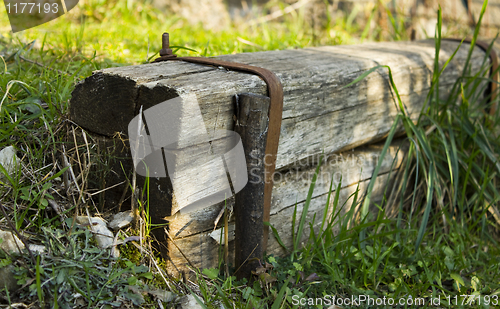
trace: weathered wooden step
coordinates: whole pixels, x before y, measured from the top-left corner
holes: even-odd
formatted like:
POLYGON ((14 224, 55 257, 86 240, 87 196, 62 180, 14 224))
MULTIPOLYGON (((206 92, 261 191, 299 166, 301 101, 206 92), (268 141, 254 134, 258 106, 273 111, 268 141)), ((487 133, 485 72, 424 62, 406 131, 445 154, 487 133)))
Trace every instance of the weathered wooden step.
MULTIPOLYGON (((380 145, 348 151, 357 147, 383 139, 387 134, 398 112, 386 69, 379 69, 357 84, 345 86, 376 65, 389 65, 406 110, 415 120, 419 115, 430 87, 435 53, 433 40, 415 42, 375 43, 347 46, 334 46, 220 56, 221 59, 259 66, 275 72, 280 79, 284 89, 284 104, 271 211, 271 222, 281 234, 286 246, 291 244, 291 214, 296 203, 300 214, 314 169, 321 154, 326 154, 331 160, 321 169, 328 175, 342 175, 341 201, 347 200, 359 181, 362 194, 370 178, 380 152, 380 145), (341 152, 344 159, 348 153, 360 159, 332 163, 341 152)), ((199 105, 204 126, 209 135, 222 130, 233 130, 237 95, 243 93, 266 95, 266 85, 258 76, 177 61, 99 70, 76 86, 70 104, 70 118, 89 132, 120 160, 111 160, 108 169, 112 171, 109 177, 101 177, 108 188, 127 176, 131 180, 132 162, 126 140, 129 122, 139 113, 169 99, 195 97, 199 105)), ((168 224, 168 238, 162 227, 152 231, 162 244, 163 253, 170 257, 169 272, 185 271, 188 264, 186 256, 195 267, 213 267, 217 265, 218 244, 209 234, 216 228, 214 224, 225 203, 230 206, 234 203, 234 198, 187 214, 174 213, 176 197, 168 178, 149 178, 149 209, 153 224, 168 224)), ((440 78, 440 95, 446 97, 457 78, 462 73, 469 46, 464 43, 440 78)), ((375 200, 380 199, 391 180, 391 172, 398 168, 402 153, 396 154, 397 145, 393 145, 387 157, 375 190, 375 200)), ((325 207, 330 177, 326 182, 317 184, 309 210, 308 221, 316 215, 313 225, 317 229, 325 207)), ((105 208, 116 204, 126 184, 105 191, 105 208)), ((486 54, 481 49, 475 48, 470 62, 472 75, 480 70, 486 54)), ((443 41, 439 61, 442 66, 457 47, 459 43, 443 41)), ((284 254, 274 238, 270 235, 268 253, 284 254)), ((205 173, 205 184, 213 181, 211 173, 205 173)), ((194 117, 185 121, 198 123, 202 121, 194 117)), ((139 178, 139 188, 144 182, 144 178, 139 178)), ((86 151, 82 146, 80 154, 86 151)))

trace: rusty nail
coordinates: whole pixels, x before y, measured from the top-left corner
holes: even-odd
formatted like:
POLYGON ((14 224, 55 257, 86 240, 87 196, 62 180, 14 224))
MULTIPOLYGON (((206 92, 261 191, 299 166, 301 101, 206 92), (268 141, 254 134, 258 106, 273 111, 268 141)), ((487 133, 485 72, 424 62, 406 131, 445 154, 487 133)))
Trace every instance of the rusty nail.
POLYGON ((169 47, 169 34, 167 33, 163 33, 162 38, 162 48, 160 51, 160 56, 164 56, 173 55, 173 53, 171 49, 169 47))

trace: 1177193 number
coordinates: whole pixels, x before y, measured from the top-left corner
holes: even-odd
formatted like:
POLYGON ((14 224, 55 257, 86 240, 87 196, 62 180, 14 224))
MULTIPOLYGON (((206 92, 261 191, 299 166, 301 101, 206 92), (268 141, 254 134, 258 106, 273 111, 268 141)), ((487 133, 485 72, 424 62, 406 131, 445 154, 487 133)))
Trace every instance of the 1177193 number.
POLYGON ((11 5, 10 3, 6 3, 6 9, 9 14, 30 14, 53 13, 59 13, 59 7, 58 3, 43 3, 43 5, 40 3, 16 3, 11 5))

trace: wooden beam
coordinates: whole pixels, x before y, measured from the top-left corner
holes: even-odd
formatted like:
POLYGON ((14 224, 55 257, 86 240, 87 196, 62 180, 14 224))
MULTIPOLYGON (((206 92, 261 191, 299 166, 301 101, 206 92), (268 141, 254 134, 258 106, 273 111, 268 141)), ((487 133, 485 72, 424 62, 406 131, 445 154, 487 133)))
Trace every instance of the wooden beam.
MULTIPOLYGON (((275 51, 221 56, 222 60, 239 62, 266 68, 276 73, 282 82, 285 96, 271 211, 271 222, 275 222, 284 233, 290 233, 285 221, 276 216, 286 213, 288 217, 293 205, 303 203, 310 181, 301 179, 315 167, 321 153, 332 156, 330 163, 340 154, 357 147, 383 139, 387 134, 398 112, 385 68, 378 70, 360 82, 349 87, 345 86, 374 66, 381 64, 390 66, 407 114, 416 119, 420 112, 430 87, 435 53, 434 41, 371 43, 347 46, 331 46, 294 50, 275 51)), ((128 124, 138 113, 174 97, 184 99, 195 97, 198 101, 203 121, 209 135, 220 130, 234 130, 234 96, 245 92, 266 95, 266 85, 258 76, 176 61, 100 70, 76 86, 70 104, 70 116, 72 120, 98 137, 108 140, 119 132, 126 139, 128 124)), ((154 224, 168 223, 168 230, 174 242, 167 239, 160 229, 154 231, 165 247, 164 254, 168 254, 176 266, 171 267, 172 272, 185 268, 184 259, 177 259, 176 253, 179 249, 192 258, 196 267, 203 267, 214 262, 205 255, 217 249, 200 252, 193 249, 194 239, 202 239, 216 228, 214 223, 224 204, 233 206, 235 198, 185 214, 176 213, 176 197, 168 180, 152 178, 150 183, 149 202, 154 224)), ((463 69, 469 46, 464 43, 440 78, 440 94, 445 98, 463 69)), ((337 166, 342 172, 343 185, 352 185, 360 181, 364 183, 370 179, 375 160, 365 160, 360 166, 344 164, 337 166)), ((457 48, 458 42, 443 41, 439 61, 442 66, 457 48)), ((480 71, 485 55, 481 49, 475 48, 470 62, 472 75, 480 71)), ((128 172, 131 166, 130 152, 122 150, 117 156, 124 158, 115 170, 121 171, 121 163, 128 172)), ((329 185, 317 184, 313 199, 323 197, 329 185)), ((276 246, 273 250, 271 236, 269 252, 284 253, 276 246)), ((114 188, 121 196, 124 185, 114 188)), ((207 184, 214 180, 207 174, 204 178, 207 184)), ((366 155, 378 153, 372 149, 366 155)), ((116 184, 107 180, 107 186, 116 184)))
MULTIPOLYGON (((398 111, 388 81, 387 70, 380 70, 370 75, 360 83, 346 88, 345 86, 369 69, 381 63, 392 67, 394 79, 408 112, 417 117, 430 87, 434 53, 434 42, 429 40, 416 42, 389 42, 342 46, 330 46, 295 50, 273 51, 222 56, 223 60, 234 61, 264 67, 276 73, 281 79, 285 93, 282 127, 276 169, 281 169, 322 152, 331 153, 351 148, 382 138, 388 131, 398 111)), ((143 106, 143 110, 168 99, 189 94, 196 94, 207 130, 227 129, 232 130, 234 113, 233 96, 245 92, 266 95, 266 86, 258 76, 176 61, 100 70, 75 87, 70 106, 70 116, 77 123, 92 132, 111 137, 117 132, 127 133, 127 125, 143 106)), ((441 93, 445 96, 456 79, 461 74, 469 47, 465 43, 441 76, 441 93)), ((458 46, 457 42, 443 42, 439 63, 444 64, 458 46)), ((471 59, 472 71, 477 72, 484 58, 484 52, 476 48, 471 59)))

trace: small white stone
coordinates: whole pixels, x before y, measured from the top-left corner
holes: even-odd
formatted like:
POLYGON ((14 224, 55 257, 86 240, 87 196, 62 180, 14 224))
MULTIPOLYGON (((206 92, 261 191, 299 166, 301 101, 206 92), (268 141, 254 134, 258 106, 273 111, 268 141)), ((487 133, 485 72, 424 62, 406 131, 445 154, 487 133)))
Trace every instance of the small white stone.
POLYGON ((46 252, 46 250, 45 246, 41 245, 31 244, 28 245, 29 250, 38 254, 41 254, 46 252))
MULTIPOLYGON (((0 151, 0 163, 6 171, 9 176, 13 176, 13 175, 16 171, 18 166, 19 166, 20 159, 16 156, 16 151, 14 147, 13 146, 9 146, 4 148, 0 151)), ((0 179, 6 178, 5 177, 2 172, 1 174, 0 172, 0 179)))
POLYGON ((114 237, 113 233, 108 229, 104 220, 100 218, 96 217, 91 217, 91 218, 84 216, 77 216, 77 222, 83 225, 91 223, 91 230, 93 233, 99 247, 103 249, 111 247, 113 245, 114 237))
MULTIPOLYGON (((193 295, 186 295, 180 298, 180 300, 181 308, 184 309, 203 309, 203 308, 197 301, 193 295)), ((202 299, 203 298, 197 297, 202 301, 200 302, 204 303, 202 299)))
POLYGON ((162 302, 170 302, 176 299, 177 295, 169 291, 167 291, 159 289, 154 289, 146 291, 150 294, 154 296, 162 302))
POLYGON ((0 239, 2 240, 0 243, 0 248, 10 254, 14 253, 21 254, 20 250, 24 249, 25 247, 24 245, 16 235, 9 231, 6 231, 0 230, 0 239))
POLYGON ((114 215, 112 220, 108 225, 111 229, 116 230, 120 229, 129 225, 133 220, 132 214, 131 211, 124 211, 126 212, 121 212, 114 215))

